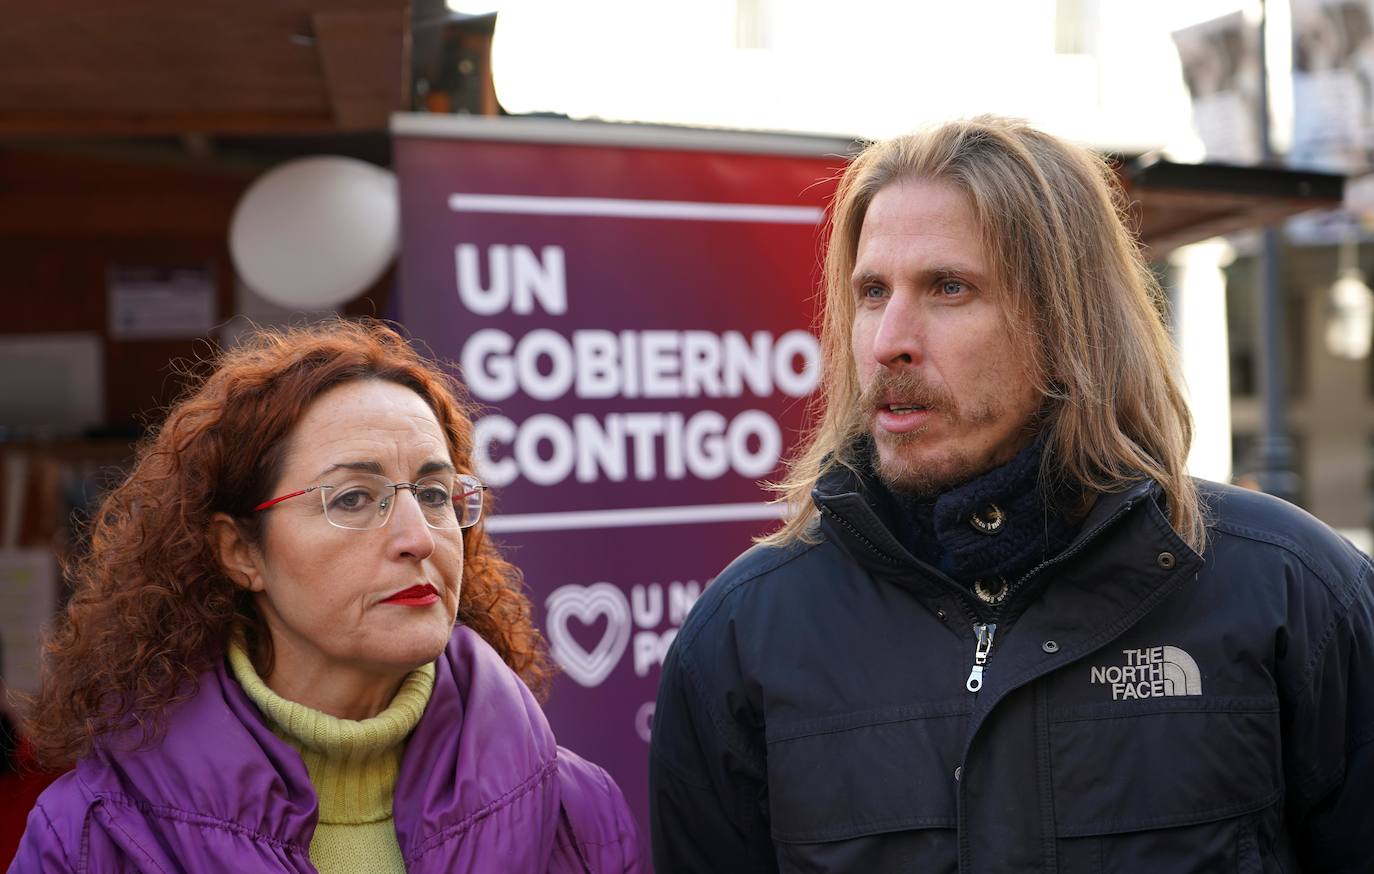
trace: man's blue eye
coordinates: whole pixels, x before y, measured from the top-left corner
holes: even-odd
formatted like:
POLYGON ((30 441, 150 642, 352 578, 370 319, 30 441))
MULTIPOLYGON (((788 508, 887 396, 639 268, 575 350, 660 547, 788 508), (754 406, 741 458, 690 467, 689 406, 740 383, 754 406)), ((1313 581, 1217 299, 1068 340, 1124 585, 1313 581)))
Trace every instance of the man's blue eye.
POLYGON ((940 290, 943 294, 950 295, 960 294, 965 288, 964 284, 957 280, 945 280, 940 283, 940 290))
POLYGON ((861 291, 861 297, 865 299, 877 299, 882 297, 886 293, 882 287, 870 285, 864 287, 861 291))

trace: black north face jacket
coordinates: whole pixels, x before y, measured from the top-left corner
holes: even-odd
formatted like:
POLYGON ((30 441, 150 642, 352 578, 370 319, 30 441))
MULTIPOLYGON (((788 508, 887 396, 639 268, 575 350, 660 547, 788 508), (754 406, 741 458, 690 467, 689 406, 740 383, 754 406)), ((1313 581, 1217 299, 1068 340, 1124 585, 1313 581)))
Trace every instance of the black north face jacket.
POLYGON ((797 871, 896 872, 1169 872, 1374 872, 1374 593, 1370 559, 1304 512, 1264 495, 1204 483, 1212 522, 1205 556, 1194 554, 1170 527, 1151 483, 1099 499, 1070 548, 1023 579, 996 616, 958 584, 908 555, 846 475, 836 475, 817 491, 822 537, 818 544, 752 549, 725 570, 704 594, 678 635, 664 668, 653 728, 651 771, 652 831, 657 872, 797 871))

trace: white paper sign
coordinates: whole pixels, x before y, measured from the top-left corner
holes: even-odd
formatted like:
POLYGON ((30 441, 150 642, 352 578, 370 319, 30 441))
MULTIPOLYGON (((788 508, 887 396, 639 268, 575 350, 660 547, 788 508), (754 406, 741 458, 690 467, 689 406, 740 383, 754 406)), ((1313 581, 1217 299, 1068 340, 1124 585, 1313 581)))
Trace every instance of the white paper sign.
POLYGON ((216 290, 213 269, 207 266, 171 267, 145 267, 111 266, 107 276, 109 299, 109 334, 112 339, 123 340, 191 338, 210 335, 217 321, 216 290))
POLYGON ((38 690, 42 634, 54 617, 56 608, 57 564, 50 551, 39 549, 0 550, 0 655, 5 683, 10 690, 32 693, 38 690))

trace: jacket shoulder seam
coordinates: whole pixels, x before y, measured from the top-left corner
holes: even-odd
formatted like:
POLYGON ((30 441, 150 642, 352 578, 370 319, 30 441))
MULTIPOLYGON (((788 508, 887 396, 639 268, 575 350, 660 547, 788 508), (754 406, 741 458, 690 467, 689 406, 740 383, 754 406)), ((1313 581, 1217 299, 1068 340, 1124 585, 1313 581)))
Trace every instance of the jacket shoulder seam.
POLYGON ((560 830, 555 836, 555 841, 573 852, 587 871, 595 870, 584 850, 603 850, 609 848, 617 848, 624 854, 629 843, 630 834, 618 825, 616 835, 603 840, 586 839, 579 836, 565 810, 560 812, 560 816, 567 825, 566 831, 560 830))
MULTIPOLYGON (((120 831, 131 845, 137 847, 144 857, 143 861, 151 865, 159 872, 163 872, 165 870, 157 865, 148 852, 142 846, 123 824, 111 818, 108 823, 120 831)), ((147 805, 150 809, 146 812, 152 812, 152 805, 147 805)), ((134 804, 136 810, 140 805, 134 804)), ((111 796, 104 796, 108 799, 111 796)))
MULTIPOLYGON (((702 629, 714 615, 735 592, 743 586, 777 570, 806 555, 826 542, 821 540, 794 551, 780 550, 760 567, 752 570, 740 578, 727 581, 724 586, 724 591, 718 596, 708 612, 695 622, 689 636, 679 635, 679 645, 683 657, 692 648, 702 629)), ((712 583, 713 587, 719 583, 712 583)))
MULTIPOLYGON (((1340 785, 1345 778, 1346 772, 1345 760, 1335 763, 1324 772, 1312 772, 1305 774, 1298 774, 1295 789, 1299 798, 1308 801, 1314 801, 1321 798, 1340 785)), ((1346 749, 1346 760, 1370 744, 1374 737, 1366 737, 1363 741, 1355 743, 1346 749)))
POLYGON ((739 729, 720 714, 709 699, 701 693, 702 685, 700 675, 696 667, 688 661, 683 660, 683 669, 691 685, 693 693, 701 704, 720 737, 743 759, 762 769, 764 765, 763 756, 750 748, 747 742, 742 742, 739 729))
MULTIPOLYGON (((1291 539, 1276 533, 1229 522, 1220 522, 1213 525, 1217 530, 1253 541, 1268 544, 1293 554, 1302 564, 1305 570, 1321 582, 1335 602, 1331 617, 1323 628, 1302 668, 1301 679, 1297 685, 1299 700, 1307 700, 1314 692, 1312 685, 1314 676, 1343 623, 1349 620, 1351 607, 1362 588, 1367 589, 1374 566, 1368 557, 1357 552, 1357 572, 1351 575, 1342 588, 1315 567, 1316 563, 1308 552, 1291 539)), ((1340 780, 1343 768, 1330 774, 1298 774, 1299 788, 1310 794, 1312 788, 1340 780)))
POLYGON ((405 856, 404 861, 408 864, 416 861, 439 846, 469 830, 479 822, 537 788, 556 774, 558 766, 558 759, 556 754, 541 765, 534 773, 508 791, 468 814, 459 821, 442 829, 423 841, 413 852, 405 856))
MULTIPOLYGON (((605 768, 592 762, 587 762, 591 767, 592 776, 595 781, 602 797, 614 801, 619 795, 618 788, 610 774, 605 768)), ((576 830, 569 828, 573 840, 582 846, 600 847, 624 844, 628 836, 617 816, 614 826, 615 835, 603 841, 584 839, 576 830)))
MULTIPOLYGON (((744 760, 751 762, 757 767, 762 767, 762 758, 738 737, 738 729, 722 716, 702 692, 704 685, 700 670, 691 657, 693 646, 706 624, 743 585, 775 571, 808 554, 827 541, 820 540, 801 548, 780 550, 759 567, 735 580, 729 580, 709 612, 696 621, 689 637, 680 635, 674 645, 678 650, 676 657, 692 694, 700 704, 721 740, 744 760)), ((678 767, 669 767, 670 771, 680 776, 678 767)), ((689 779, 683 783, 696 786, 696 782, 689 779)), ((660 755, 660 761, 667 763, 668 759, 660 755)))
MULTIPOLYGON (((63 861, 70 869, 75 870, 67 851, 65 843, 53 823, 40 797, 35 803, 35 808, 42 818, 45 826, 51 837, 61 854, 63 861)), ((89 807, 86 813, 89 817, 89 807)))
MULTIPOLYGON (((1341 624, 1349 619, 1348 611, 1349 605, 1343 604, 1341 610, 1337 611, 1325 628, 1304 668, 1301 686, 1304 699, 1313 692, 1313 678, 1319 665, 1341 624)), ((1327 774, 1317 773, 1297 774, 1299 785, 1305 797, 1315 797, 1340 782, 1345 772, 1343 765, 1337 764, 1327 774), (1317 791, 1312 791, 1312 787, 1318 787, 1317 791)), ((1374 740, 1374 727, 1356 734, 1346 749, 1346 759, 1374 740)), ((1360 582, 1368 581, 1372 565, 1366 560, 1362 564, 1364 572, 1358 577, 1360 582)))
MULTIPOLYGON (((662 750, 651 747, 650 756, 664 767, 670 777, 687 786, 700 790, 708 790, 712 789, 707 781, 695 779, 687 773, 687 769, 681 767, 669 756, 665 754, 662 750)), ((696 693, 695 679, 693 679, 693 692, 696 693)), ((711 722, 715 724, 714 714, 711 722)))
POLYGON ((1327 648, 1335 637, 1339 626, 1349 618, 1349 609, 1360 584, 1368 581, 1371 569, 1369 562, 1362 563, 1362 572, 1350 587, 1350 599, 1339 599, 1339 609, 1333 611, 1333 615, 1304 667, 1302 686, 1306 689, 1311 687, 1313 677, 1321 660, 1325 656, 1327 648))
MULTIPOLYGON (((1318 564, 1309 552, 1295 541, 1280 534, 1235 523, 1225 521, 1213 523, 1213 529, 1227 534, 1270 545, 1288 552, 1299 560, 1306 571, 1318 579, 1338 601, 1344 609, 1353 598, 1356 587, 1354 580, 1342 589, 1329 576, 1318 569, 1318 564)), ((1368 576, 1370 562, 1366 560, 1361 562, 1363 573, 1361 579, 1368 576)))
POLYGON ((559 818, 562 828, 556 829, 554 837, 555 843, 575 855, 579 863, 585 871, 591 871, 592 867, 584 850, 585 845, 578 840, 572 820, 566 807, 560 803, 559 818))

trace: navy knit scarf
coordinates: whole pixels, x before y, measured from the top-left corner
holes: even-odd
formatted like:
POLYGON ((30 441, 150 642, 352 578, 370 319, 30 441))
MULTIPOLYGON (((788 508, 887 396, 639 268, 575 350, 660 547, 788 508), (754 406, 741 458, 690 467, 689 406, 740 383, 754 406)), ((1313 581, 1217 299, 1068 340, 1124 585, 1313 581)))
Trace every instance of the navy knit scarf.
POLYGON ((1071 541, 1078 527, 1071 514, 1077 495, 1066 487, 1049 496, 1042 490, 1039 475, 1045 442, 1043 434, 1004 464, 951 489, 931 501, 891 492, 884 496, 893 511, 895 535, 914 556, 968 585, 982 580, 995 588, 1015 581, 1039 563, 1060 553, 1071 541))

